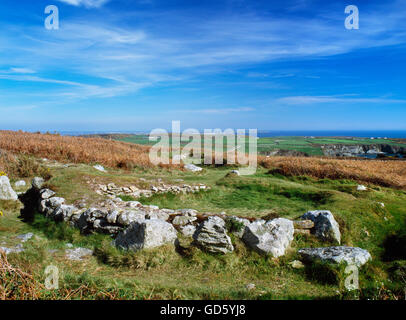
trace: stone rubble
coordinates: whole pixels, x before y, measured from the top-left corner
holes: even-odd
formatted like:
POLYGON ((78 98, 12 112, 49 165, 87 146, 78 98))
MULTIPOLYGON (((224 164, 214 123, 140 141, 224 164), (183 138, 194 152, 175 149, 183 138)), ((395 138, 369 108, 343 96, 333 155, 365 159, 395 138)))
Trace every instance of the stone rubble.
POLYGON ((204 184, 192 185, 185 184, 181 185, 167 185, 162 183, 157 186, 151 185, 150 189, 140 189, 135 186, 131 186, 121 187, 117 186, 113 183, 110 183, 106 185, 101 184, 94 186, 95 192, 100 195, 105 195, 112 198, 122 195, 132 196, 133 198, 146 197, 150 197, 155 194, 170 193, 180 194, 181 193, 195 193, 200 191, 209 190, 210 188, 204 184))
MULTIPOLYGON (((96 233, 103 233, 110 234, 114 239, 114 244, 121 249, 137 251, 143 249, 154 248, 167 244, 178 244, 178 235, 192 238, 194 244, 203 250, 211 253, 226 254, 234 251, 234 247, 228 232, 239 238, 250 248, 260 253, 277 257, 283 256, 293 240, 295 230, 311 230, 323 240, 340 240, 340 235, 337 223, 330 211, 310 211, 302 216, 302 220, 294 221, 283 218, 268 220, 228 216, 224 213, 216 214, 202 213, 192 209, 171 210, 152 205, 143 205, 137 201, 126 202, 116 197, 107 199, 96 208, 79 207, 66 204, 64 198, 59 197, 50 189, 42 188, 44 182, 40 177, 32 180, 32 187, 20 198, 24 205, 22 212, 29 206, 33 204, 37 206, 37 210, 48 218, 58 221, 63 221, 79 229, 83 234, 96 233)), ((349 247, 333 247, 331 248, 301 249, 300 254, 307 258, 317 257, 361 263, 365 263, 370 257, 368 252, 359 248, 347 249, 339 249, 349 247)), ((80 260, 84 256, 92 254, 91 250, 83 248, 67 249, 66 254, 69 259, 80 260)), ((23 250, 21 246, 14 250, 23 250)), ((11 252, 9 247, 6 252, 11 252)))

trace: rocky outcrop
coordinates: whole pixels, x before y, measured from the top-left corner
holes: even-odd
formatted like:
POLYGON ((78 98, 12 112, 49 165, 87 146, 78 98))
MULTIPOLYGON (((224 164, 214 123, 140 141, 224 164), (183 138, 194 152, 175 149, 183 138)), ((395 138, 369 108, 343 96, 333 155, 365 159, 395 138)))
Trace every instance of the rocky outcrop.
POLYGON ((243 241, 252 249, 262 254, 268 254, 274 257, 278 257, 283 255, 293 239, 294 229, 293 222, 287 219, 281 218, 277 218, 265 223, 258 221, 252 223, 245 228, 245 232, 243 236, 243 241))
POLYGON ((341 234, 339 228, 339 226, 331 212, 327 210, 317 210, 315 211, 310 211, 301 216, 301 220, 311 220, 314 224, 314 226, 311 230, 312 233, 319 238, 326 241, 337 242, 339 245, 341 242, 341 234))
POLYGON ((18 196, 14 190, 12 188, 10 184, 9 178, 6 176, 0 176, 0 200, 11 200, 15 201, 18 200, 18 196))
POLYGON ((158 247, 170 243, 174 244, 174 243, 177 238, 177 234, 175 228, 170 224, 164 221, 156 219, 150 220, 140 220, 133 223, 125 230, 118 235, 115 241, 115 245, 120 248, 128 250, 137 251, 143 249, 148 249, 158 247))
POLYGON ((310 262, 317 260, 336 264, 345 263, 349 265, 355 265, 359 267, 363 265, 371 259, 370 253, 366 250, 357 247, 335 246, 336 247, 314 248, 308 248, 300 249, 298 252, 301 256, 303 260, 310 262))
POLYGON ((233 251, 234 249, 230 237, 226 234, 225 221, 219 217, 214 216, 209 218, 200 224, 197 229, 193 236, 195 243, 204 250, 213 253, 218 253, 225 254, 233 251))
POLYGON ((347 156, 351 157, 363 154, 402 154, 406 153, 406 149, 405 147, 387 144, 356 144, 352 145, 338 144, 329 144, 323 145, 321 147, 324 155, 329 156, 347 156))

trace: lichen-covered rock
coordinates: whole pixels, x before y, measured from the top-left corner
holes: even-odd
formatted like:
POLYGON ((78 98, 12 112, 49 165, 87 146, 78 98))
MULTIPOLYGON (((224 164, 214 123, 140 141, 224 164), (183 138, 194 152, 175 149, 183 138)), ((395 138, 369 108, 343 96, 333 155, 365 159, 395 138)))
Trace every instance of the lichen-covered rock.
POLYGON ((54 196, 55 194, 55 192, 49 189, 42 189, 41 191, 40 189, 39 195, 40 193, 40 198, 43 200, 48 199, 54 196))
POLYGON ((10 184, 9 178, 6 176, 0 176, 0 200, 11 200, 15 201, 18 200, 18 196, 14 190, 12 188, 10 184))
POLYGON ((56 208, 64 204, 65 203, 65 199, 60 197, 54 197, 47 199, 43 200, 39 199, 41 200, 38 207, 39 212, 44 214, 47 216, 51 216, 56 208))
POLYGON ((195 217, 187 216, 183 216, 179 215, 181 216, 177 216, 173 219, 172 224, 178 226, 184 226, 190 224, 198 219, 195 217))
POLYGON ((75 206, 70 205, 66 205, 62 204, 56 208, 49 214, 46 215, 56 221, 69 221, 74 212, 78 210, 75 206))
POLYGON ((226 234, 225 221, 219 217, 215 216, 210 216, 207 220, 202 222, 197 228, 193 236, 195 243, 204 250, 213 253, 220 253, 225 254, 233 251, 234 249, 230 237, 226 234))
POLYGON ((45 182, 45 180, 43 178, 39 177, 35 177, 34 179, 33 177, 32 183, 32 187, 37 190, 40 190, 45 182))
POLYGON ((22 187, 26 186, 26 182, 23 180, 18 180, 20 181, 16 181, 14 185, 16 188, 22 187))
POLYGON ((278 218, 267 222, 255 221, 245 228, 245 232, 243 236, 243 240, 247 246, 260 253, 272 255, 274 257, 278 257, 283 255, 293 239, 294 229, 293 222, 290 220, 282 218, 278 218))
POLYGON ((186 226, 181 226, 179 229, 183 236, 188 237, 192 237, 193 235, 196 231, 196 226, 192 225, 184 225, 186 226))
POLYGON ((174 244, 178 234, 172 225, 162 220, 154 219, 149 220, 139 220, 133 223, 126 229, 119 234, 115 240, 115 245, 119 248, 135 251, 158 247, 170 243, 174 244))
POLYGON ((304 261, 310 261, 319 260, 331 263, 335 263, 339 264, 344 262, 350 265, 355 265, 359 267, 363 265, 371 259, 371 255, 367 250, 356 247, 338 246, 333 247, 313 248, 303 248, 298 251, 304 261))
POLYGON ((160 211, 151 212, 147 213, 146 216, 147 219, 157 219, 161 220, 166 221, 169 219, 169 214, 163 211, 159 210, 160 211))
POLYGON ((107 222, 112 223, 110 224, 115 224, 117 221, 118 215, 119 217, 119 212, 116 210, 110 210, 107 216, 106 217, 107 222))
POLYGON ((132 223, 139 220, 144 220, 146 215, 145 211, 139 210, 129 210, 131 211, 126 211, 121 213, 118 217, 117 219, 117 223, 122 225, 124 226, 128 226, 132 223))
POLYGON ((331 212, 327 210, 318 210, 314 211, 310 211, 301 216, 301 220, 310 220, 314 222, 315 226, 311 230, 317 237, 323 240, 334 242, 341 243, 341 235, 338 224, 331 212))

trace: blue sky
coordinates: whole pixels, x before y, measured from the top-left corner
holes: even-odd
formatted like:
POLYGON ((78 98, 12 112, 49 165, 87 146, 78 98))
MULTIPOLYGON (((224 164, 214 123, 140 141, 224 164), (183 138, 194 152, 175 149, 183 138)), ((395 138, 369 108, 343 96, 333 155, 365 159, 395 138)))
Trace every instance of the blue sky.
POLYGON ((169 128, 172 120, 180 120, 183 128, 252 128, 274 130, 373 130, 406 129, 406 0, 331 1, 291 0, 280 1, 208 0, 203 1, 145 0, 1 0, 0 5, 0 99, 1 129, 46 130, 116 130, 149 130, 155 128, 169 128), (344 27, 345 7, 350 4, 358 6, 360 30, 348 30, 344 27), (59 8, 60 30, 47 30, 44 26, 46 5, 55 5, 59 8))

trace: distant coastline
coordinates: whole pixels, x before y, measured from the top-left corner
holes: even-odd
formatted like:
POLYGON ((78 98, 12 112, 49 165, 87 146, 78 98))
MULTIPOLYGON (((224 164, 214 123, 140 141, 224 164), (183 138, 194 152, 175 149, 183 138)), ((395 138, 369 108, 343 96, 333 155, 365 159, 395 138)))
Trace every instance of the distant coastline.
MULTIPOLYGON (((298 136, 301 137, 311 136, 318 137, 349 137, 372 138, 401 138, 406 139, 406 130, 370 130, 366 131, 356 130, 288 130, 284 131, 264 130, 258 130, 258 137, 298 136)), ((61 135, 74 136, 82 135, 101 134, 149 134, 149 131, 102 131, 104 130, 98 131, 58 131, 61 135)))

